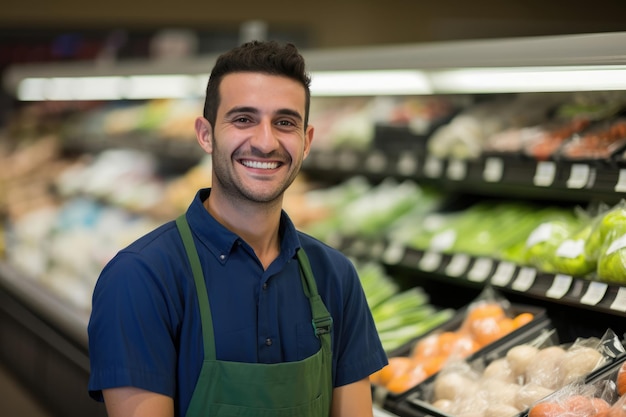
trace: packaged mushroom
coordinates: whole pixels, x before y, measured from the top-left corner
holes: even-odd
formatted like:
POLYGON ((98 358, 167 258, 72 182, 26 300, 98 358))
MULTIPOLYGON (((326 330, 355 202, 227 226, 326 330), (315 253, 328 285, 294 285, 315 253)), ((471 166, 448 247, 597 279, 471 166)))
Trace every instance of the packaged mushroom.
POLYGON ((500 417, 515 416, 526 410, 535 403, 564 387, 581 383, 591 374, 624 353, 624 346, 612 331, 608 330, 602 338, 580 338, 570 344, 559 344, 554 342, 554 330, 545 332, 532 342, 515 346, 490 361, 458 361, 447 365, 442 369, 429 387, 423 390, 422 398, 428 398, 429 404, 443 415, 462 417, 500 417))

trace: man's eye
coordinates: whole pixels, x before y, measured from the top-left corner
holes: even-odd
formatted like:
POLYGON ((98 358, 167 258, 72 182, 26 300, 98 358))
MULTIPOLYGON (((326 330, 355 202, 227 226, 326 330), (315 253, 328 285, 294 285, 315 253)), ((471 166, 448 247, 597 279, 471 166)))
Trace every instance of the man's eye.
POLYGON ((281 126, 291 126, 295 125, 291 122, 287 120, 281 120, 283 121, 279 121, 277 124, 281 126))

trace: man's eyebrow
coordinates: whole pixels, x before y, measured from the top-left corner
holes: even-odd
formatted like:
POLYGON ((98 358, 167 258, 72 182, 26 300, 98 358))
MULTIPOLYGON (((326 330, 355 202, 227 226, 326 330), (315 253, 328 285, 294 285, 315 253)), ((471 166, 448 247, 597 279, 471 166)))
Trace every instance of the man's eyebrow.
MULTIPOLYGON (((230 109, 225 115, 228 117, 240 113, 258 114, 260 112, 257 108, 249 106, 240 106, 230 109)), ((288 108, 284 108, 276 111, 275 113, 279 115, 284 115, 294 117, 299 120, 303 120, 302 115, 297 111, 288 108)))
POLYGON ((286 108, 284 109, 279 109, 276 113, 281 115, 285 115, 294 117, 301 121, 303 119, 302 115, 298 112, 294 110, 286 108))
POLYGON ((256 114, 260 112, 255 107, 245 106, 241 106, 239 107, 235 107, 226 112, 226 116, 232 116, 233 114, 240 113, 251 113, 256 114))

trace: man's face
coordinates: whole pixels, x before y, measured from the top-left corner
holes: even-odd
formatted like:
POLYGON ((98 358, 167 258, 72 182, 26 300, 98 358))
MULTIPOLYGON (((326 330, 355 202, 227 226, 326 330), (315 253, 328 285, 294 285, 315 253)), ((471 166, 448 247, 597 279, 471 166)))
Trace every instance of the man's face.
POLYGON ((220 103, 213 132, 211 149, 214 174, 213 188, 218 187, 226 194, 237 199, 244 199, 256 202, 270 202, 279 199, 298 174, 303 160, 308 154, 313 135, 313 128, 309 126, 306 131, 304 127, 305 107, 305 90, 299 83, 286 77, 248 72, 230 74, 224 77, 220 85, 220 103))

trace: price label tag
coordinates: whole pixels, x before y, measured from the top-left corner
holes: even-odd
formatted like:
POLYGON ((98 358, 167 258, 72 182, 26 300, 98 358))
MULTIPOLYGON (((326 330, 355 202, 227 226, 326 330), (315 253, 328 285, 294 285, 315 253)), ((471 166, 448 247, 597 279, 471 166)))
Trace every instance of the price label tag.
POLYGON ((462 180, 466 178, 467 174, 467 162, 463 160, 457 159, 452 159, 448 161, 447 170, 447 177, 453 180, 462 180))
POLYGON ((337 164, 338 168, 346 171, 350 171, 354 170, 357 166, 359 160, 356 153, 351 151, 343 151, 338 155, 338 159, 337 164))
POLYGON ((365 165, 367 169, 371 172, 378 173, 384 171, 387 166, 387 158, 385 154, 381 152, 376 151, 369 154, 366 160, 365 165))
POLYGON ((550 298, 559 299, 563 297, 567 293, 571 286, 573 280, 572 276, 561 274, 557 274, 554 278, 553 282, 550 288, 546 291, 546 296, 550 298))
POLYGON ((583 296, 580 301, 582 304, 591 305, 597 305, 604 297, 606 293, 608 288, 608 284, 599 282, 590 282, 586 292, 583 296))
POLYGON ((406 245, 396 242, 391 242, 386 248, 384 252, 381 257, 384 263, 391 265, 395 265, 399 263, 404 258, 406 249, 406 245))
POLYGON ((524 292, 531 288, 534 283, 537 273, 536 269, 529 267, 522 267, 518 273, 517 276, 512 285, 512 288, 517 291, 524 292))
POLYGON ((540 161, 537 165, 536 171, 533 180, 534 185, 539 186, 550 186, 554 181, 556 174, 556 164, 551 161, 540 161))
POLYGON ((483 179, 487 182, 500 182, 503 176, 504 166, 503 162, 501 158, 494 157, 490 157, 486 159, 483 174, 483 179))
POLYGON ((405 176, 411 176, 416 174, 418 167, 418 161, 415 155, 409 152, 404 152, 399 155, 396 168, 398 173, 405 176))
POLYGON ((465 273, 468 267, 470 261, 470 257, 465 254, 455 254, 451 259, 445 270, 446 275, 452 277, 456 277, 460 276, 465 273))
POLYGON ((617 183, 615 187, 615 191, 618 192, 626 192, 626 169, 620 169, 618 178, 617 183))
POLYGON ((437 178, 441 177, 443 170, 443 161, 440 159, 432 155, 428 155, 425 161, 424 170, 424 174, 428 177, 433 178, 437 178))
POLYGON ((477 258, 474 263, 468 274, 468 280, 475 282, 484 282, 491 272, 493 265, 493 260, 489 258, 477 258))
POLYGON ((591 173, 592 171, 590 166, 586 164, 572 164, 570 174, 566 184, 567 187, 573 189, 581 189, 589 186, 589 182, 592 178, 591 173))
POLYGON ((516 270, 516 265, 510 262, 500 262, 497 267, 495 272, 491 279, 491 283, 497 286, 503 287, 509 284, 516 270))
POLYGON ((610 307, 610 309, 619 311, 624 312, 626 312, 626 287, 620 287, 613 302, 610 307))
POLYGON ((426 251, 423 255, 419 263, 419 268, 424 271, 428 271, 431 272, 437 270, 441 264, 442 256, 440 252, 426 251))

